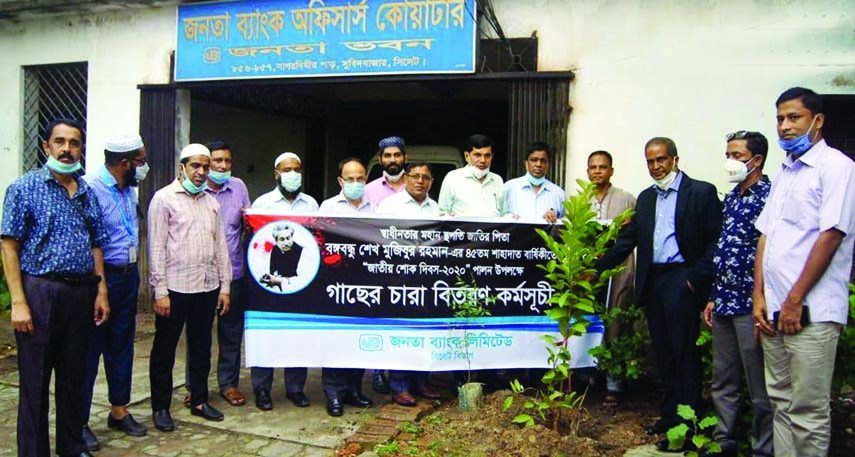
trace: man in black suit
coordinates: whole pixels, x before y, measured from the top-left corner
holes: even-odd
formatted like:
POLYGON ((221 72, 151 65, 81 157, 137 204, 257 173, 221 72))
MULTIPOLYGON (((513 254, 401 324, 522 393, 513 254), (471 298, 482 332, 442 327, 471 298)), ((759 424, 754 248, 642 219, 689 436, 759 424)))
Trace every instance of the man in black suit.
MULTIPOLYGON (((636 303, 646 309, 648 325, 664 391, 660 420, 647 429, 648 434, 659 434, 682 422, 677 413, 677 404, 684 404, 696 408, 700 394, 700 354, 696 344, 700 326, 700 313, 707 300, 714 273, 712 258, 721 229, 722 205, 712 184, 692 179, 677 168, 679 159, 675 143, 670 138, 656 137, 647 142, 644 150, 648 171, 656 184, 639 194, 634 215, 613 246, 597 264, 597 271, 617 267, 637 246, 636 303)), ((656 445, 661 450, 667 450, 668 442, 666 438, 656 445)))

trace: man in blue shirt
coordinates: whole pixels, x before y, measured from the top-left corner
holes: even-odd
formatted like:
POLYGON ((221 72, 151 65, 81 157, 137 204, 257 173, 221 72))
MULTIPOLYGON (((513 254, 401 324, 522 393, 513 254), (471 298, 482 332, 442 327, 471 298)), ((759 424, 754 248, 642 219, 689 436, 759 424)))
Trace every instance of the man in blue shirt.
POLYGON ((769 143, 759 132, 739 131, 728 135, 725 169, 729 181, 737 184, 725 197, 722 230, 713 259, 716 271, 709 302, 704 312, 704 320, 712 327, 714 366, 712 397, 719 418, 714 437, 721 447, 721 453, 701 455, 736 456, 738 448, 736 439, 742 388, 742 375, 745 375, 754 410, 753 435, 753 456, 772 456, 772 409, 765 385, 763 352, 761 346, 754 336, 753 313, 754 266, 757 244, 761 234, 753 225, 763 209, 771 188, 771 182, 762 174, 769 143))
POLYGON ((137 263, 139 247, 138 198, 134 189, 147 173, 146 151, 141 138, 138 134, 122 134, 110 138, 105 145, 105 165, 95 173, 87 174, 84 178, 99 201, 104 224, 111 238, 104 248, 104 268, 109 300, 111 307, 111 319, 104 325, 96 328, 90 341, 88 355, 88 382, 84 397, 83 416, 84 422, 83 435, 91 452, 100 449, 100 442, 88 425, 90 414, 93 389, 102 353, 104 360, 104 369, 108 382, 109 400, 112 407, 106 423, 109 428, 118 430, 132 436, 144 436, 147 432, 146 428, 137 422, 128 411, 130 400, 133 365, 135 329, 140 278, 137 263))
POLYGON ((549 166, 550 146, 543 142, 534 142, 528 148, 525 163, 526 175, 505 182, 505 198, 506 212, 519 219, 530 222, 544 222, 555 223, 563 214, 563 204, 565 200, 565 191, 546 178, 549 166))
POLYGON ((83 427, 80 396, 86 381, 86 357, 91 330, 106 321, 109 311, 106 283, 103 279, 103 246, 109 242, 97 200, 84 180, 79 177, 84 146, 83 127, 75 121, 62 119, 48 124, 42 147, 47 156, 45 167, 26 174, 12 183, 6 191, 1 231, 3 264, 12 303, 11 319, 17 341, 20 386, 17 428, 18 456, 45 456, 51 454, 48 425, 49 381, 53 370, 55 377, 56 425, 56 455, 90 456, 82 435, 83 427))

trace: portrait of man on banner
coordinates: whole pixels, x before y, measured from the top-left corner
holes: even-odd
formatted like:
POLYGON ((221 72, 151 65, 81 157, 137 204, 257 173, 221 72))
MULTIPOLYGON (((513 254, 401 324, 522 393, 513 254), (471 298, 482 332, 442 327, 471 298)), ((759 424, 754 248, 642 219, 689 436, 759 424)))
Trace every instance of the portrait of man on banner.
POLYGON ((270 292, 281 294, 291 294, 304 289, 316 276, 320 262, 320 250, 312 234, 303 226, 287 221, 278 221, 266 225, 256 233, 250 244, 251 248, 248 257, 250 272, 261 287, 270 292))

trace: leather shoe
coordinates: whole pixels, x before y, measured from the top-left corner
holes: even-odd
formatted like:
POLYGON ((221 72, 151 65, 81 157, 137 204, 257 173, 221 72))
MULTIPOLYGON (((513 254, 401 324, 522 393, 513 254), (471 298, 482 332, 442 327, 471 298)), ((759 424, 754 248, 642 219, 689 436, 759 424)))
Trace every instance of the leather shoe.
POLYGON ((270 393, 270 391, 266 389, 258 389, 255 393, 255 403, 257 408, 263 411, 268 411, 273 409, 273 405, 270 393))
POLYGON ((390 387, 387 379, 380 370, 374 370, 372 378, 372 387, 375 392, 379 394, 390 394, 390 387))
POLYGON ((653 424, 645 427, 645 433, 650 436, 655 435, 663 434, 667 432, 671 427, 666 423, 660 419, 653 424))
POLYGON ((309 400, 305 393, 301 391, 302 392, 286 393, 286 398, 292 402, 295 406, 300 407, 309 407, 309 400))
POLYGON ((93 452, 100 450, 100 441, 88 425, 83 425, 82 435, 84 440, 88 451, 93 452))
POLYGON ((338 417, 343 415, 343 407, 341 401, 337 398, 332 398, 327 401, 326 409, 328 414, 333 417, 338 417))
POLYGON ((163 432, 170 432, 174 430, 175 424, 168 409, 162 409, 164 410, 155 411, 153 416, 153 420, 155 428, 163 432))
POLYGON ((396 403, 402 406, 411 407, 416 406, 416 401, 414 397, 408 392, 404 391, 404 392, 397 393, 392 395, 392 400, 396 403))
POLYGON ((107 424, 109 428, 120 431, 130 436, 139 437, 147 435, 147 428, 141 424, 129 413, 121 419, 114 419, 111 414, 108 414, 108 419, 107 424))
POLYGON ((212 406, 208 403, 203 403, 202 405, 191 408, 191 415, 198 416, 210 421, 220 421, 224 420, 224 414, 212 406))
POLYGON ((414 391, 414 394, 420 397, 425 398, 431 400, 437 400, 441 398, 441 392, 433 388, 426 386, 417 387, 414 391))
POLYGON ((350 391, 344 399, 344 403, 348 404, 355 407, 364 408, 373 407, 373 401, 359 392, 350 391))

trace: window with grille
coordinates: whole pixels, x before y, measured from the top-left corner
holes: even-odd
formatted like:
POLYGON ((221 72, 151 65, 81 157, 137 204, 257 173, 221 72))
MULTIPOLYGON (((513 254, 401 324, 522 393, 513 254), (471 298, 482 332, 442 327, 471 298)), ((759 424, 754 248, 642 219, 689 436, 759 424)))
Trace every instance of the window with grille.
MULTIPOLYGON (((41 146, 47 125, 56 119, 65 118, 78 121, 86 129, 87 112, 88 68, 86 62, 30 66, 24 67, 24 91, 22 153, 22 168, 25 172, 41 167, 47 158, 41 146)), ((85 155, 82 162, 85 166, 85 155)))

